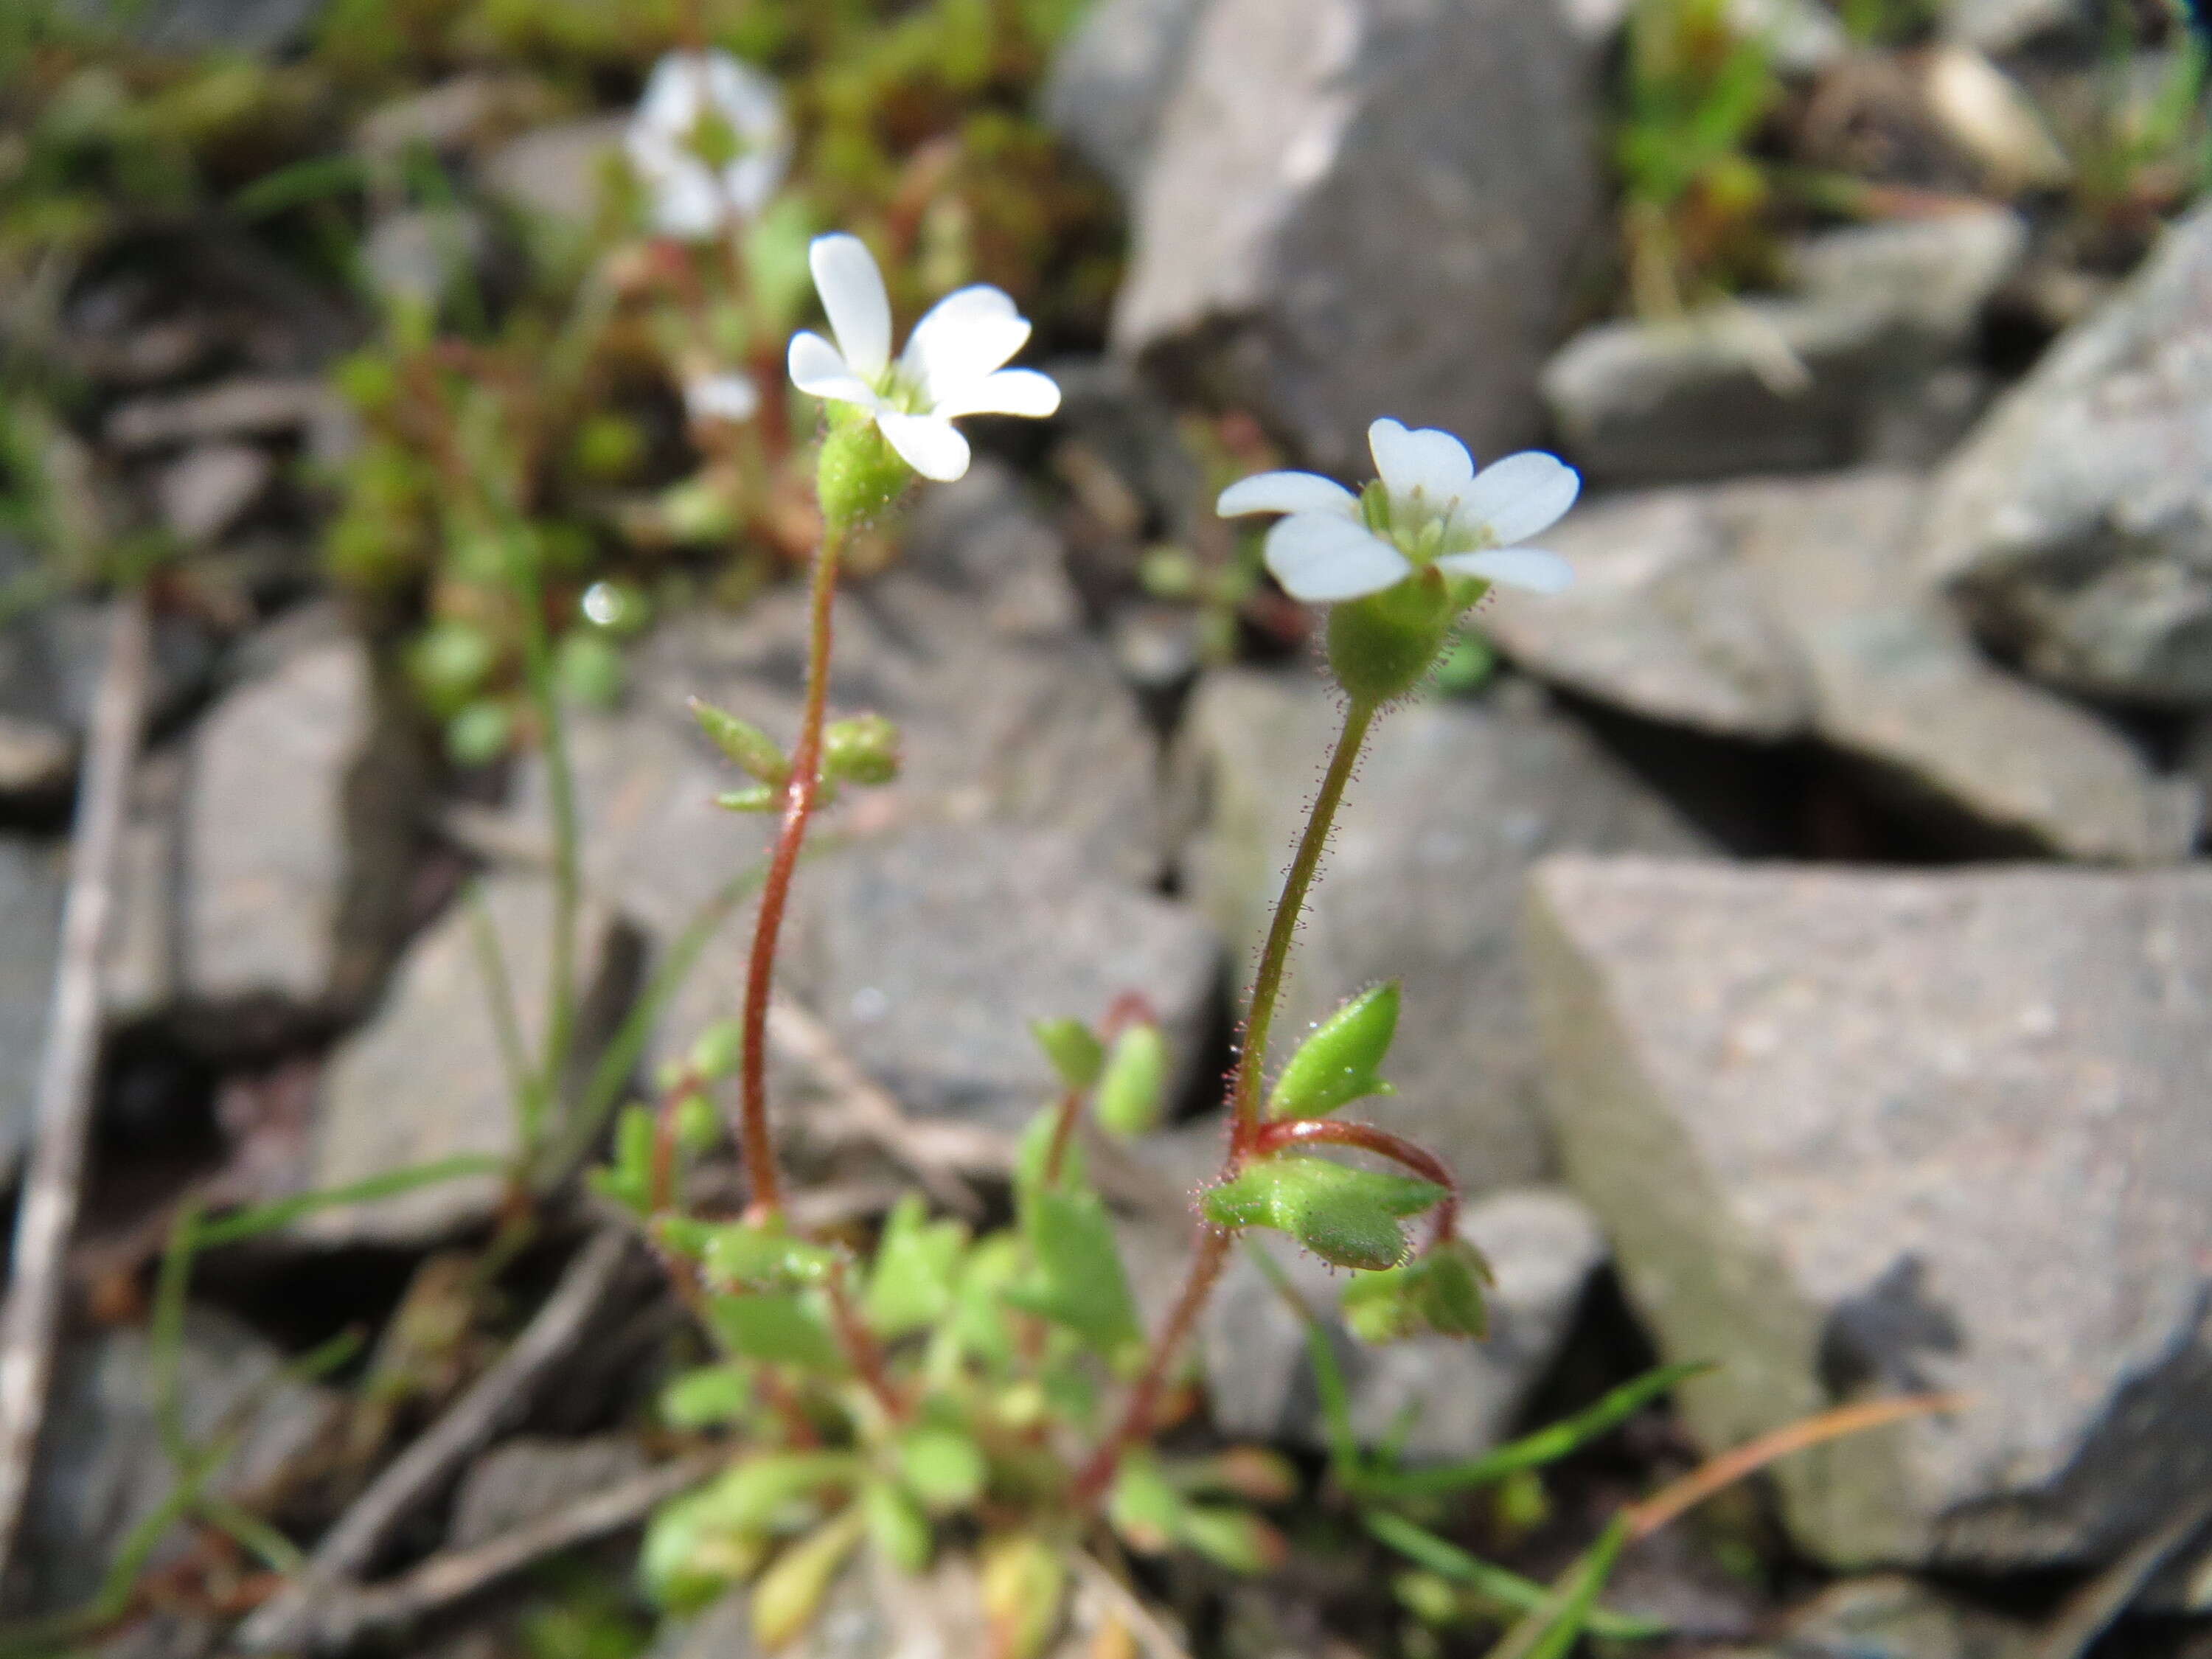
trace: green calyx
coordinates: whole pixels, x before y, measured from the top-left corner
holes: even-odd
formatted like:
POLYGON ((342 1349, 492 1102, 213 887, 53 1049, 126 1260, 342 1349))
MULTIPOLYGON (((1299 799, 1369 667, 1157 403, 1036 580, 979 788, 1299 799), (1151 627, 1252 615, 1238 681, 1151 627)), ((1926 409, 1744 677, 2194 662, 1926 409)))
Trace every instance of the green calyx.
POLYGON ((1438 659, 1449 637, 1451 625, 1467 601, 1456 591, 1463 587, 1431 567, 1382 592, 1336 605, 1331 609, 1328 628, 1328 655, 1332 672, 1348 694, 1358 702, 1379 706, 1412 692, 1438 659))
POLYGON ((899 499, 914 478, 913 470, 892 448, 866 410, 833 404, 830 428, 821 447, 817 470, 817 495, 824 520, 833 530, 848 530, 873 520, 899 499))

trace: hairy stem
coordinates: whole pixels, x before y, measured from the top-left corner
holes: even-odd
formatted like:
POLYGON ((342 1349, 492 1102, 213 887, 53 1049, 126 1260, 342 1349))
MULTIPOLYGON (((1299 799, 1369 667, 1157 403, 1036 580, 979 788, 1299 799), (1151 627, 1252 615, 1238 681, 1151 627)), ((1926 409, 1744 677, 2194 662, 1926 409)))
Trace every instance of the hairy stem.
MULTIPOLYGON (((1265 1066, 1267 1043, 1297 923, 1361 749, 1379 709, 1374 702, 1355 699, 1348 704, 1343 726, 1285 881, 1255 977, 1243 1042, 1230 1088, 1233 1125, 1221 1179, 1232 1177, 1256 1149, 1261 1137, 1260 1089, 1265 1066)), ((1157 1334, 1117 1425, 1079 1474, 1074 1495, 1079 1509, 1094 1505, 1110 1483, 1123 1454, 1148 1433, 1172 1364, 1201 1314, 1226 1262, 1233 1235, 1226 1230, 1202 1223, 1183 1289, 1169 1318, 1157 1334)))
POLYGON ((1260 1097, 1269 1036, 1298 921, 1362 746, 1377 711, 1376 704, 1354 699, 1347 707, 1345 722, 1290 867, 1270 927, 1254 985, 1243 1040, 1231 1086, 1232 1132, 1230 1174, 1249 1153, 1260 1124, 1260 1097))
POLYGON ((781 1184, 768 1118, 765 1071, 767 1018, 776 953, 791 885, 818 795, 822 742, 832 641, 832 608, 843 532, 833 526, 826 532, 812 572, 807 678, 799 733, 793 754, 781 826, 763 890, 750 958, 743 1012, 741 1149, 752 1188, 751 1212, 758 1218, 775 1217, 781 1210, 781 1184))

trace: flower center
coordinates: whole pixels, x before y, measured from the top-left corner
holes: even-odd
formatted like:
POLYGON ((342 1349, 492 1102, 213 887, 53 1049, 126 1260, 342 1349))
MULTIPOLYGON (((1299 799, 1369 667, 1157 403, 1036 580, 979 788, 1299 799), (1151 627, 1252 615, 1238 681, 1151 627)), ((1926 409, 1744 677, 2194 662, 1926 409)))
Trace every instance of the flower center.
POLYGON ((1417 566, 1425 566, 1446 555, 1478 550, 1490 545, 1493 540, 1486 526, 1461 520, 1457 495, 1437 503, 1420 487, 1394 496, 1380 480, 1370 482, 1359 497, 1362 522, 1372 532, 1391 543, 1417 566))

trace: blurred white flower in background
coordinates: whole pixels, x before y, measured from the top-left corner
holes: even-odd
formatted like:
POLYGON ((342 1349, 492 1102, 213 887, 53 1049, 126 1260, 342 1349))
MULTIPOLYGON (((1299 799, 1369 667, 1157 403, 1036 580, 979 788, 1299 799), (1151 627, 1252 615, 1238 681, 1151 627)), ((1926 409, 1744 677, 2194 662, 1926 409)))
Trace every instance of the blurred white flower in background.
POLYGON ((1579 491, 1579 475, 1549 453, 1531 451, 1509 455, 1477 472, 1470 453, 1455 436, 1436 429, 1412 430, 1386 417, 1370 427, 1370 443, 1380 479, 1358 495, 1327 477, 1291 471, 1260 474, 1231 486, 1218 498, 1218 511, 1224 518, 1264 512, 1285 514, 1267 537, 1266 565, 1290 594, 1311 604, 1352 599, 1391 587, 1418 568, 1431 564, 1453 574, 1547 592, 1561 591, 1572 581, 1572 568, 1557 555, 1519 544, 1556 522, 1571 507, 1579 491))
POLYGON ((836 343, 811 332, 801 331, 791 342, 788 360, 792 382, 814 397, 865 409, 898 455, 924 477, 945 483, 963 477, 971 460, 969 445, 951 422, 961 416, 984 413, 1044 418, 1058 410, 1060 392, 1050 379, 1034 371, 1005 368, 1027 341, 1032 329, 1005 293, 987 285, 962 289, 945 297, 919 321, 901 358, 891 362, 891 312, 880 270, 865 245, 849 234, 818 236, 810 247, 810 265, 836 343))
POLYGON ((659 234, 691 240, 710 238, 759 213, 783 181, 791 156, 792 137, 781 94, 775 81, 721 51, 670 52, 656 64, 629 125, 624 144, 633 168, 647 190, 653 225, 659 234))
POLYGON ((684 384, 684 393, 687 413, 693 420, 711 420, 738 423, 748 421, 759 410, 760 400, 759 390, 750 377, 738 372, 726 372, 694 378, 684 384))

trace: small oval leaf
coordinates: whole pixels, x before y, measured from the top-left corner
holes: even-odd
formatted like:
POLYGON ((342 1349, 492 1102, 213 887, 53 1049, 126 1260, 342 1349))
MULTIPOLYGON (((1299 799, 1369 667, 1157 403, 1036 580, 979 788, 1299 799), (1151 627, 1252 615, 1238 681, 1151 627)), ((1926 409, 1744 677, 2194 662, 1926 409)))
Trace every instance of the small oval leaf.
POLYGON ((1374 988, 1351 1000, 1312 1032, 1285 1068, 1269 1099, 1268 1112, 1271 1118, 1321 1116, 1360 1097, 1395 1092, 1376 1073, 1394 1039, 1401 1004, 1400 987, 1393 981, 1374 988))

